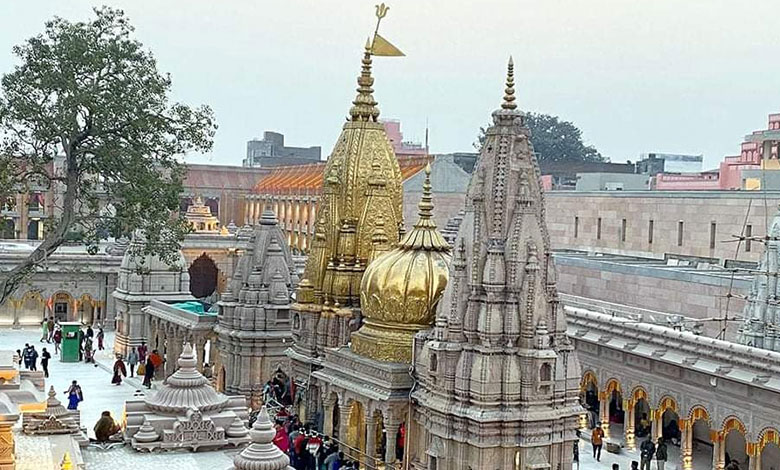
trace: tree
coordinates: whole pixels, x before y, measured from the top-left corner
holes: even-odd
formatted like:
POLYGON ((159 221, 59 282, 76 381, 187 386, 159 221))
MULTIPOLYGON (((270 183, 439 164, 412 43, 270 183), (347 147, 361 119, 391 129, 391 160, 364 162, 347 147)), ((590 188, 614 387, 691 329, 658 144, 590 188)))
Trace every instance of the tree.
MULTIPOLYGON (((600 162, 605 160, 595 147, 585 145, 582 140, 582 131, 571 122, 561 120, 556 116, 539 113, 526 113, 525 121, 531 133, 530 139, 539 162, 583 161, 594 162, 600 162)), ((486 128, 482 127, 474 147, 480 149, 484 140, 486 128)))
POLYGON ((96 253, 99 240, 107 235, 118 237, 140 229, 145 235, 144 254, 155 254, 167 261, 173 260, 180 242, 190 229, 178 211, 184 168, 178 157, 189 151, 209 151, 217 128, 209 106, 192 108, 180 103, 170 103, 171 78, 158 72, 155 58, 132 35, 134 30, 121 10, 105 7, 94 10, 96 17, 90 21, 73 23, 58 17, 46 23, 45 32, 12 49, 20 63, 0 80, 0 190, 12 195, 34 184, 56 189, 55 214, 47 223, 45 237, 25 261, 6 273, 0 283, 0 303, 4 302, 39 265, 67 240, 77 239, 86 244, 91 253, 96 253))

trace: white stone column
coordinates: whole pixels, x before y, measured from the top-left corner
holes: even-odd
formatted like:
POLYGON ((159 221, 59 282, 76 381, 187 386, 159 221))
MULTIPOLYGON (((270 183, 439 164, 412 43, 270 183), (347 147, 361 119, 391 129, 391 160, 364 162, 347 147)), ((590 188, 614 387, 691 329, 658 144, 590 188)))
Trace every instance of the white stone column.
POLYGON ((328 436, 333 436, 333 414, 336 402, 335 400, 328 400, 323 403, 323 410, 324 414, 323 425, 323 433, 328 436))
POLYGON ((372 414, 366 418, 366 447, 365 452, 368 457, 365 467, 376 467, 375 457, 376 459, 376 421, 375 416, 372 414))
POLYGON ((602 392, 599 397, 599 420, 602 424, 602 428, 605 434, 605 437, 609 437, 609 396, 606 392, 602 392))
POLYGON ((681 467, 684 470, 692 470, 692 454, 693 424, 695 424, 688 419, 680 419, 680 425, 682 426, 681 447, 680 451, 681 467))
MULTIPOLYGON (((345 444, 347 444, 349 422, 350 414, 350 407, 346 404, 339 407, 339 433, 338 440, 345 444)), ((345 449, 345 453, 349 450, 345 449)))
POLYGON ((386 442, 385 456, 384 457, 386 465, 391 465, 396 462, 396 456, 397 434, 400 427, 399 423, 389 422, 385 422, 386 442))
POLYGON ((635 450, 636 446, 635 427, 635 404, 633 399, 624 400, 625 421, 624 422, 625 436, 626 446, 631 450, 635 450))
POLYGON ((713 443, 713 461, 712 466, 713 470, 723 470, 725 466, 725 448, 724 437, 721 432, 716 431, 711 433, 711 439, 713 443))

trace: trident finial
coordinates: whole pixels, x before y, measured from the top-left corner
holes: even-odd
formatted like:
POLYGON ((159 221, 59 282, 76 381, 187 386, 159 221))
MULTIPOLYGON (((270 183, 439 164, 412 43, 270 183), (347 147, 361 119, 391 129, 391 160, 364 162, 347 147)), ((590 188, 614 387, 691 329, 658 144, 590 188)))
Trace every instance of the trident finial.
POLYGON ((385 5, 385 3, 380 3, 382 4, 376 5, 376 14, 377 18, 381 20, 381 19, 385 17, 389 9, 390 8, 385 5))

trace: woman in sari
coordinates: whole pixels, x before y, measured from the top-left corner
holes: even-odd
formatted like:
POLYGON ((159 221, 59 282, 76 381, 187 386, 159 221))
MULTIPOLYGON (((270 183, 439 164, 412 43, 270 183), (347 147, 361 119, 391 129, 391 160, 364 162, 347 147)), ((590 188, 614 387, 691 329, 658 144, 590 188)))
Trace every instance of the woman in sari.
POLYGON ((122 381, 122 377, 127 375, 126 367, 120 355, 117 355, 116 360, 113 367, 113 375, 111 383, 116 385, 120 385, 122 381))

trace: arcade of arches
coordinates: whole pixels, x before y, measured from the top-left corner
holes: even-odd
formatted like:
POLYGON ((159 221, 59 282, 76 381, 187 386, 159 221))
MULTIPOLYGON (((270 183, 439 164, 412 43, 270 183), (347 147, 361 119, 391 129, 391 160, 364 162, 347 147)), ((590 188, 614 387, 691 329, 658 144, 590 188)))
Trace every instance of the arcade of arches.
POLYGON ((711 468, 715 470, 723 470, 729 460, 736 460, 742 469, 757 470, 776 470, 780 462, 780 432, 775 426, 749 432, 738 416, 728 416, 720 422, 715 422, 706 406, 696 404, 685 410, 671 396, 651 397, 643 386, 636 386, 627 390, 617 379, 611 378, 604 384, 599 384, 596 374, 586 370, 580 385, 582 403, 587 412, 581 416, 580 425, 583 432, 601 423, 607 440, 623 440, 629 449, 635 450, 643 439, 651 438, 655 441, 662 436, 670 450, 670 462, 678 449, 681 468, 688 470, 695 468, 711 468))
POLYGON ((106 307, 105 301, 98 300, 89 294, 85 293, 77 297, 66 291, 58 291, 48 296, 37 291, 30 290, 17 297, 13 296, 0 306, 0 325, 14 325, 35 324, 52 315, 58 321, 77 321, 87 325, 103 320, 106 307))

